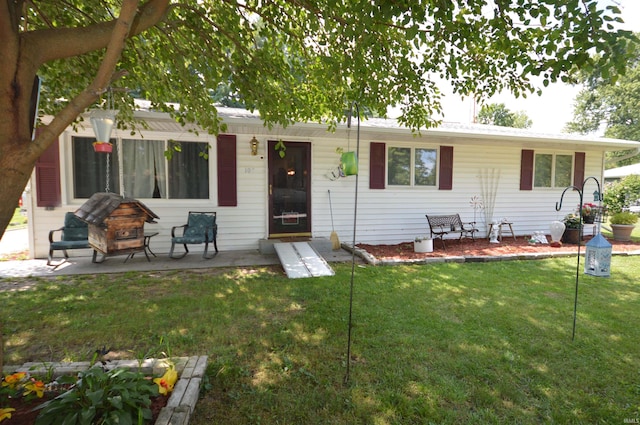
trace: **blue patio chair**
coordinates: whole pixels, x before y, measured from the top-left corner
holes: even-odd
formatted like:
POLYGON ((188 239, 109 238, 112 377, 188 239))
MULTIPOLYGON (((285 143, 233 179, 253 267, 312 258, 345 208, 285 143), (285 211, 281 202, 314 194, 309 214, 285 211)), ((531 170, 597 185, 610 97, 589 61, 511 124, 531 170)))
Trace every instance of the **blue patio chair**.
POLYGON ((172 243, 169 255, 170 258, 179 259, 187 255, 189 251, 187 245, 190 244, 205 244, 203 258, 210 259, 216 255, 218 251, 216 239, 217 235, 216 212, 196 212, 190 211, 188 215, 188 220, 187 224, 179 226, 174 226, 171 231, 172 243), (184 245, 185 253, 179 256, 173 256, 175 244, 180 244, 184 245), (208 244, 213 243, 216 254, 208 255, 208 244), (176 236, 176 229, 183 228, 182 235, 176 236))
POLYGON ((49 231, 49 251, 47 265, 52 265, 54 250, 62 250, 64 254, 65 260, 68 259, 68 255, 67 250, 78 249, 91 248, 88 239, 88 224, 79 218, 72 212, 66 212, 63 227, 49 231), (60 240, 55 241, 54 236, 56 232, 60 232, 60 240))

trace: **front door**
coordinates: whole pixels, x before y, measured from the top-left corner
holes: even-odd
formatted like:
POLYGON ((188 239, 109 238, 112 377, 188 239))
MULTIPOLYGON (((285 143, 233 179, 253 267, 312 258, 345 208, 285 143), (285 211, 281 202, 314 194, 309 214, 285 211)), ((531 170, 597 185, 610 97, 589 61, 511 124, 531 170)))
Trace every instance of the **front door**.
POLYGON ((285 142, 286 150, 283 158, 275 148, 277 141, 268 141, 269 178, 269 238, 300 236, 311 236, 311 204, 310 200, 311 178, 311 144, 304 142, 285 142))

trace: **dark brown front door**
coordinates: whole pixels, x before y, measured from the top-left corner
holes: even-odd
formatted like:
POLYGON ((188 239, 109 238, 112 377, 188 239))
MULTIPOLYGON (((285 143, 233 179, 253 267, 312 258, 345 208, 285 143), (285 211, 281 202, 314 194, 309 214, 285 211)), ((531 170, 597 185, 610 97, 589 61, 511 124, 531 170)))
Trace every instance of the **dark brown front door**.
POLYGON ((311 204, 310 200, 311 178, 311 144, 304 142, 284 142, 286 148, 284 157, 280 156, 279 151, 275 150, 276 141, 268 141, 269 176, 269 237, 274 238, 288 236, 311 236, 311 204))

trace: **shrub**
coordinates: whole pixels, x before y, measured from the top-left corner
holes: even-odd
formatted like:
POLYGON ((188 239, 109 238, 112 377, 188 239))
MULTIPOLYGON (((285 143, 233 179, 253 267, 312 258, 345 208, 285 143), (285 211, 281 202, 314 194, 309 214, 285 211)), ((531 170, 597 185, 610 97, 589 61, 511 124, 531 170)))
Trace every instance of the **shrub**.
POLYGON ((611 183, 605 186, 603 198, 609 212, 609 213, 614 214, 621 211, 625 208, 629 207, 631 203, 640 198, 640 175, 630 175, 618 181, 611 183))
POLYGON ((611 224, 628 225, 635 224, 638 220, 638 216, 631 212, 627 211, 623 211, 614 214, 611 218, 610 221, 611 224))

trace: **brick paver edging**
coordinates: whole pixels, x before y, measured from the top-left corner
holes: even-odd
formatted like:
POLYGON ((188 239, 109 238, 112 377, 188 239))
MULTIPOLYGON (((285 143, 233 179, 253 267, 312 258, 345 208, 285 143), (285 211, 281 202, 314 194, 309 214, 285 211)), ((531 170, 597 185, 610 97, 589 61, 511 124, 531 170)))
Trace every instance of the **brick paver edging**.
MULTIPOLYGON (((195 408, 203 378, 206 371, 208 356, 193 356, 191 357, 179 357, 170 359, 174 364, 179 378, 169 399, 166 406, 160 412, 154 425, 187 425, 195 408)), ((55 362, 31 362, 18 366, 7 366, 3 367, 3 373, 28 372, 33 375, 46 375, 52 372, 54 377, 66 374, 74 374, 86 370, 91 366, 90 362, 59 363, 55 362)), ((102 365, 107 369, 123 368, 138 369, 144 374, 151 374, 155 376, 162 376, 168 365, 168 359, 146 359, 141 362, 137 360, 111 360, 102 365)))

